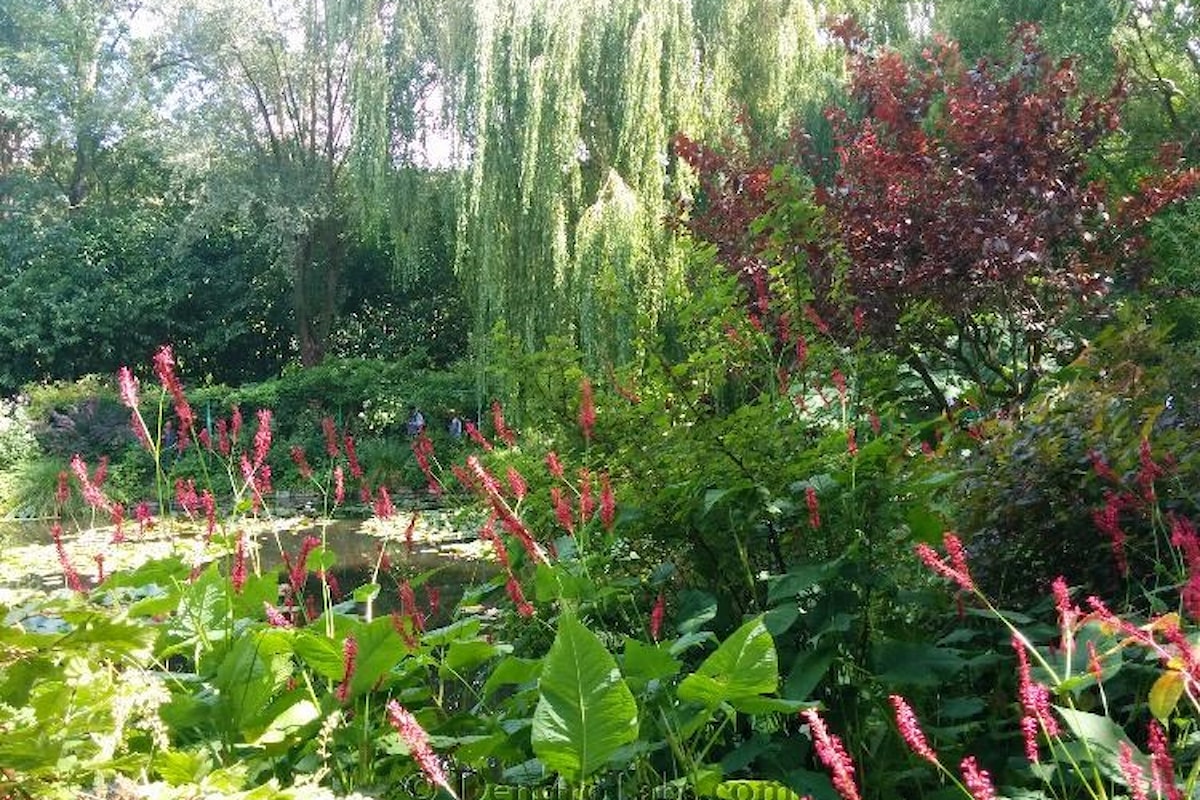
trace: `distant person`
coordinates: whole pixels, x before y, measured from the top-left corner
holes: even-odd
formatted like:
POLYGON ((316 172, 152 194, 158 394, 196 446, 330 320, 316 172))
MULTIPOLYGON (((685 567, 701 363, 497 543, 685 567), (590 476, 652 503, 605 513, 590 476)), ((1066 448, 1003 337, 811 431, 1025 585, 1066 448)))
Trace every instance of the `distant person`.
POLYGON ((173 422, 167 419, 163 429, 160 456, 163 467, 166 468, 173 459, 178 443, 178 437, 173 422))
POLYGON ((463 433, 463 423, 460 417, 456 413, 450 420, 448 426, 449 435, 454 439, 460 439, 463 433))
POLYGON ((418 408, 414 407, 412 413, 408 419, 407 428, 408 435, 414 437, 418 436, 423 430, 425 426, 425 418, 418 408))

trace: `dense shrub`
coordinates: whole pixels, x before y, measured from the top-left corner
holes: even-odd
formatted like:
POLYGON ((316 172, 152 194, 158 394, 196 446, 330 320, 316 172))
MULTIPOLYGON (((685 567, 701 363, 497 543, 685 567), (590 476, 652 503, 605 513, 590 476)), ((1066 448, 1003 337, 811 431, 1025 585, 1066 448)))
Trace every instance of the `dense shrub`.
POLYGON ((1169 342, 1169 331, 1140 319, 1132 311, 1098 335, 1076 365, 1060 374, 1054 383, 1018 417, 993 419, 978 423, 970 432, 981 439, 977 445, 963 433, 963 443, 971 445, 954 498, 962 531, 968 533, 982 584, 1002 600, 1018 600, 1041 594, 1056 575, 1065 574, 1102 596, 1119 597, 1153 590, 1162 578, 1160 559, 1166 540, 1162 514, 1194 515, 1200 507, 1200 454, 1193 445, 1200 430, 1200 411, 1192 400, 1200 383, 1200 353, 1194 343, 1169 342), (1096 518, 1110 506, 1125 540, 1128 576, 1123 575, 1107 535, 1101 531, 1096 518))

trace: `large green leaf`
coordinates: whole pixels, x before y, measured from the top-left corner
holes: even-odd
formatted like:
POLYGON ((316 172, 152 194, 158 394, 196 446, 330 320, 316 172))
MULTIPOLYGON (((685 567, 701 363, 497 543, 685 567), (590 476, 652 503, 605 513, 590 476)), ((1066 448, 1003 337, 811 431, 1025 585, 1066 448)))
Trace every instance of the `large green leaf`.
POLYGON ((726 701, 771 693, 776 690, 778 683, 777 651, 761 616, 749 621, 731 635, 701 664, 699 668, 680 683, 677 692, 680 699, 714 708, 726 701))
POLYGON ((484 698, 490 698, 501 686, 528 684, 534 681, 540 676, 543 665, 542 659, 526 659, 508 655, 496 664, 484 684, 482 693, 484 698))
POLYGON ((547 768, 558 772, 569 782, 578 783, 607 763, 619 748, 635 740, 638 732, 637 706, 632 694, 622 677, 613 657, 595 636, 572 616, 564 615, 560 621, 556 637, 545 659, 539 685, 539 701, 534 715, 531 737, 534 752, 547 768))
POLYGON ((1083 746, 1080 750, 1079 758, 1089 759, 1100 767, 1110 779, 1123 780, 1123 773, 1119 763, 1120 757, 1120 746, 1122 742, 1127 743, 1135 754, 1141 753, 1129 740, 1122 728, 1106 716, 1082 711, 1062 706, 1054 706, 1055 710, 1083 746))
POLYGON ((941 647, 923 642, 910 642, 895 640, 884 640, 876 643, 873 648, 873 657, 878 678, 889 684, 919 686, 936 686, 948 680, 967 667, 967 663, 956 648, 941 647))
POLYGON ((365 625, 354 627, 353 632, 356 637, 358 652, 355 671, 351 681, 351 693, 356 696, 372 690, 386 680, 388 675, 407 655, 408 651, 389 617, 381 617, 365 625))
POLYGON ((836 650, 831 646, 811 650, 803 651, 798 654, 784 683, 781 696, 794 700, 802 700, 807 699, 829 670, 836 656, 836 650))
POLYGON ((222 661, 215 675, 214 684, 219 691, 218 717, 235 730, 244 731, 264 724, 268 706, 285 685, 292 672, 292 648, 288 632, 275 629, 264 629, 240 638, 222 661))

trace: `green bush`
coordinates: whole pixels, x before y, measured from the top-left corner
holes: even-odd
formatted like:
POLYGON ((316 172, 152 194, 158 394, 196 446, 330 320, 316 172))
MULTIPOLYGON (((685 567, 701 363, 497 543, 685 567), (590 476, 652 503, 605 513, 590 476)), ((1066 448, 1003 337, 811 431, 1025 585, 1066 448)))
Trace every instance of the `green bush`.
POLYGON ((1162 578, 1159 556, 1165 544, 1160 515, 1166 511, 1192 517, 1200 507, 1195 487, 1200 484, 1200 454, 1193 445, 1200 430, 1200 411, 1192 401, 1200 376, 1200 354, 1195 345, 1169 341, 1169 329, 1140 320, 1130 313, 1100 333, 1077 363, 1065 371, 1016 417, 986 420, 974 432, 983 438, 977 447, 964 435, 950 447, 965 446, 970 454, 962 463, 962 479, 953 492, 960 530, 968 536, 984 589, 1005 603, 1043 594, 1052 579, 1061 574, 1110 599, 1153 591, 1162 578), (1122 498, 1118 520, 1127 537, 1128 583, 1121 574, 1108 538, 1098 530, 1094 515, 1105 508, 1110 497, 1122 498), (1154 482, 1155 500, 1149 501, 1139 482, 1149 457, 1164 473, 1154 482), (1102 477, 1095 463, 1107 463, 1116 479, 1102 477))

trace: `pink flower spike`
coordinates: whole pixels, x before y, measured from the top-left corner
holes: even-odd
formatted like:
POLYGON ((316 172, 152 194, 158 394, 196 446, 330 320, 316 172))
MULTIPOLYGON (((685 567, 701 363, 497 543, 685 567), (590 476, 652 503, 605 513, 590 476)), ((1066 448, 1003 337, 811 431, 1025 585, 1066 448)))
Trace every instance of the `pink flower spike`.
POLYGON ((356 667, 356 660, 358 652, 357 642, 353 635, 348 635, 343 642, 343 678, 336 691, 335 696, 339 703, 345 704, 349 698, 350 686, 356 667))
POLYGON ((351 435, 346 434, 343 440, 351 476, 357 480, 362 480, 364 473, 357 456, 355 441, 351 435))
POLYGON ((272 439, 271 425, 272 413, 269 409, 260 409, 256 416, 258 424, 254 438, 254 466, 258 467, 264 463, 270 448, 272 439))
POLYGON ((560 480, 564 479, 564 469, 556 453, 552 451, 546 455, 545 460, 548 470, 552 476, 560 480))
POLYGON ((334 421, 331 417, 324 417, 322 420, 322 427, 326 448, 326 452, 329 458, 336 459, 339 454, 339 447, 338 436, 334 421))
POLYGON ((974 591, 975 587, 969 574, 962 574, 946 563, 936 551, 925 543, 918 543, 914 549, 922 562, 933 572, 958 584, 959 588, 965 591, 974 591))
POLYGON ((231 574, 231 583, 236 594, 241 594, 247 578, 246 563, 245 534, 239 530, 235 547, 234 562, 231 574))
POLYGON ((335 466, 333 471, 334 493, 334 503, 335 507, 341 506, 344 502, 345 498, 345 482, 343 469, 340 464, 335 466))
POLYGON ((527 493, 527 484, 520 472, 513 467, 509 466, 506 473, 508 483, 513 495, 519 504, 523 500, 527 493))
POLYGON ((176 362, 170 345, 163 345, 154 357, 155 371, 164 389, 172 396, 180 426, 179 433, 179 447, 183 448, 195 421, 193 412, 184 394, 182 385, 175 373, 176 362))
POLYGON ((602 524, 605 530, 612 531, 615 521, 616 506, 615 496, 607 473, 602 473, 600 477, 601 488, 600 507, 600 512, 602 524))
POLYGON ((394 513, 394 507, 389 494, 386 488, 381 486, 374 504, 374 515, 380 519, 389 519, 394 513))
POLYGON ((266 618, 270 626, 280 628, 292 628, 293 626, 290 620, 277 608, 273 606, 268 602, 264 601, 264 609, 266 618))
POLYGON ((809 521, 810 527, 814 530, 819 530, 821 523, 819 511, 819 503, 818 496, 814 487, 808 486, 805 491, 805 497, 809 515, 809 521))
POLYGON ((926 738, 912 709, 904 698, 898 695, 890 695, 889 699, 894 709, 897 726, 906 743, 913 752, 920 757, 936 765, 938 761, 936 752, 930 747, 926 738))
POLYGON ((1038 737, 1043 729, 1048 737, 1055 737, 1060 731, 1050 703, 1050 694, 1047 687, 1033 680, 1025 643, 1022 639, 1015 635, 1011 638, 1011 645, 1015 650, 1018 661, 1019 697, 1023 712, 1021 727, 1025 742, 1026 757, 1032 765, 1040 762, 1039 754, 1038 737))
POLYGON ((494 449, 492 444, 480 432, 473 422, 467 421, 465 425, 469 438, 486 451, 490 452, 494 449))
POLYGON ((657 597, 655 604, 651 612, 649 622, 649 629, 651 637, 656 643, 659 641, 661 629, 665 615, 665 597, 661 591, 657 597))
POLYGON ((139 393, 137 380, 127 366, 122 366, 118 372, 118 380, 120 395, 123 404, 132 410, 137 411, 139 404, 138 394, 139 393))
POLYGON ((1164 797, 1168 800, 1183 800, 1183 794, 1175 784, 1175 772, 1169 743, 1161 726, 1155 721, 1150 721, 1148 743, 1150 754, 1153 790, 1157 797, 1164 797))
POLYGON ((988 772, 979 768, 976 758, 973 756, 969 756, 962 761, 960 766, 966 787, 974 800, 996 800, 996 794, 988 772))
POLYGON ((833 785, 844 800, 861 800, 854 778, 854 766, 839 737, 829 733, 824 722, 815 709, 810 708, 799 713, 810 725, 810 734, 819 758, 830 772, 833 785))
POLYGON ((431 747, 427 733, 420 725, 413 715, 395 700, 391 700, 385 705, 389 723, 397 732, 408 750, 410 755, 417 763, 428 782, 432 785, 440 787, 457 800, 457 796, 448 783, 444 765, 431 747))
POLYGON ((1131 800, 1149 800, 1146 791, 1144 774, 1142 768, 1135 762, 1133 750, 1129 743, 1123 740, 1119 744, 1119 765, 1123 776, 1130 791, 1131 800))
POLYGON ((556 517, 560 526, 569 533, 574 534, 573 510, 559 487, 551 487, 551 497, 555 510, 556 517))
POLYGON ((535 610, 533 606, 526 598, 520 585, 515 576, 510 573, 506 585, 506 591, 509 595, 515 606, 519 615, 524 618, 528 618, 534 615, 535 610))

